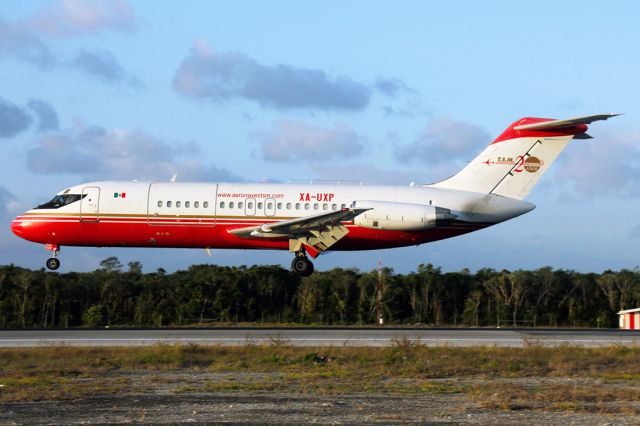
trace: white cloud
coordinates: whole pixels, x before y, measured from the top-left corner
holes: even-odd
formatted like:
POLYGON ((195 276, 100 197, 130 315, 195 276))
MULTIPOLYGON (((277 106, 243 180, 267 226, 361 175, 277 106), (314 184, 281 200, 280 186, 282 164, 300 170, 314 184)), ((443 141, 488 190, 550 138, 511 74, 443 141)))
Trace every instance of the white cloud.
POLYGON ((605 130, 594 140, 576 140, 571 143, 580 144, 568 152, 566 156, 561 156, 556 174, 566 180, 579 195, 587 195, 591 197, 605 195, 611 195, 623 197, 640 197, 640 129, 631 130, 605 130))
POLYGON ((173 82, 175 89, 186 96, 218 102, 239 98, 254 101, 262 106, 276 109, 315 108, 325 110, 361 110, 368 105, 370 98, 370 88, 347 77, 331 78, 323 70, 302 68, 281 64, 273 66, 260 64, 252 58, 240 52, 214 52, 205 39, 197 39, 193 44, 190 52, 180 65, 175 74, 173 82))
POLYGON ((24 21, 25 26, 35 32, 48 37, 68 37, 86 34, 98 34, 105 30, 132 31, 135 27, 135 16, 131 8, 126 0, 62 0, 54 3, 47 8, 24 21))
POLYGON ((181 180, 220 180, 231 181, 239 179, 225 169, 219 168, 212 163, 199 161, 200 147, 197 143, 184 143, 164 141, 140 131, 116 130, 108 130, 95 126, 79 126, 75 128, 48 134, 38 140, 35 147, 27 152, 27 167, 34 172, 44 174, 75 174, 91 179, 154 179, 165 180, 177 173, 181 180))
POLYGON ((421 163, 429 166, 433 178, 440 177, 445 177, 449 174, 457 171, 465 165, 466 161, 473 159, 491 140, 490 135, 481 128, 475 125, 441 117, 430 120, 414 142, 407 145, 396 146, 395 157, 403 163, 421 163))
POLYGON ((396 155, 400 160, 431 163, 451 160, 463 157, 470 159, 468 156, 479 153, 490 141, 490 137, 487 132, 475 125, 441 117, 431 119, 419 135, 417 140, 410 144, 398 147, 396 155))
POLYGON ((128 4, 125 0, 108 1, 104 0, 85 1, 77 0, 66 0, 57 2, 33 16, 21 20, 5 21, 0 18, 0 55, 11 57, 28 62, 42 69, 51 69, 63 67, 79 70, 108 83, 117 83, 128 81, 134 88, 141 85, 137 79, 128 75, 122 68, 113 54, 105 49, 77 49, 72 59, 66 59, 51 49, 49 42, 55 37, 64 38, 100 34, 105 31, 129 31, 135 28, 135 17, 128 4))
POLYGON ((338 124, 329 129, 318 127, 295 121, 281 121, 276 123, 270 131, 254 133, 254 137, 260 141, 262 157, 266 161, 289 162, 310 162, 323 161, 331 159, 337 160, 357 156, 363 151, 365 146, 363 138, 352 129, 344 124, 338 124))
POLYGON ((313 167, 317 174, 319 180, 338 180, 344 183, 358 184, 361 183, 371 185, 377 184, 392 185, 408 185, 412 182, 416 184, 422 184, 428 182, 423 173, 412 170, 383 169, 369 164, 355 163, 340 165, 333 165, 329 168, 319 165, 314 165, 313 167))

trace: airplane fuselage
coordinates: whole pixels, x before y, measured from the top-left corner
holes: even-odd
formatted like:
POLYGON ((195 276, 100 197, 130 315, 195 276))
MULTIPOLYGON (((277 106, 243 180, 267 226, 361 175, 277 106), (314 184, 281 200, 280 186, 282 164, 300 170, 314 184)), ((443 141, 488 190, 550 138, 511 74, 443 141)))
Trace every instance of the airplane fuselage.
POLYGON ((61 246, 211 248, 240 249, 289 249, 289 241, 285 238, 246 239, 233 234, 232 230, 349 208, 357 201, 367 200, 446 207, 457 218, 440 226, 421 230, 397 230, 358 226, 351 221, 344 224, 350 232, 333 246, 331 250, 356 250, 377 249, 415 245, 461 235, 516 217, 533 209, 530 203, 495 195, 421 186, 399 186, 264 184, 101 181, 74 186, 58 194, 79 194, 81 198, 66 205, 35 208, 14 219, 12 229, 15 234, 30 241, 61 246))

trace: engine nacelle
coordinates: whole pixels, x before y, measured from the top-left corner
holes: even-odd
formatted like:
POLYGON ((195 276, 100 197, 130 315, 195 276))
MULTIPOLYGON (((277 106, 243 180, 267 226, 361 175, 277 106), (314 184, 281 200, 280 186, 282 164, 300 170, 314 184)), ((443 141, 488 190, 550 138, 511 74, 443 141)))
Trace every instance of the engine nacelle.
POLYGON ((424 205, 408 203, 404 203, 362 200, 364 201, 354 201, 353 207, 358 208, 367 208, 371 209, 354 218, 354 224, 362 227, 383 230, 410 231, 419 231, 434 228, 439 225, 456 217, 447 209, 430 205, 424 205))

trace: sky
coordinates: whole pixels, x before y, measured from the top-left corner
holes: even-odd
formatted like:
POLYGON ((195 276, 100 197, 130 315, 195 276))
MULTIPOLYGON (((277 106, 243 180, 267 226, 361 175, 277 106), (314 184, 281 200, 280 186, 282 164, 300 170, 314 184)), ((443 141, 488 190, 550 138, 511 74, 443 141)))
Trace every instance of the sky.
MULTIPOLYGON (((379 262, 404 274, 430 262, 446 271, 483 268, 530 269, 546 266, 592 273, 640 266, 640 29, 640 2, 542 1, 534 3, 495 1, 334 1, 310 2, 288 1, 36 1, 0 1, 0 263, 40 269, 49 255, 42 246, 19 239, 10 232, 11 219, 72 185, 93 180, 169 180, 174 173, 180 181, 286 182, 290 179, 342 179, 374 184, 430 183, 453 175, 511 123, 524 116, 564 118, 617 111, 625 115, 590 125, 591 140, 574 140, 527 198, 538 207, 529 214, 485 230, 423 246, 368 252, 334 252, 322 256, 314 263, 319 271, 337 267, 373 270, 379 262)), ((279 264, 287 268, 292 256, 284 251, 213 250, 210 258, 203 250, 88 248, 61 248, 62 271, 91 271, 107 256, 117 256, 122 262, 141 261, 145 271, 184 269, 197 262, 230 265, 279 264)))

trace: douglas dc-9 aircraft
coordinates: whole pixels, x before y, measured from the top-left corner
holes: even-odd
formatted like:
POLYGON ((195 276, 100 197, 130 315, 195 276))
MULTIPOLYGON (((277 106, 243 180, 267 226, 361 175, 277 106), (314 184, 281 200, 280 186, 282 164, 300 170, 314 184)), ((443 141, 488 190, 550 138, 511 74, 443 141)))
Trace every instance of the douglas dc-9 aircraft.
POLYGON ((53 253, 45 264, 54 271, 60 267, 58 256, 61 246, 205 248, 244 249, 282 249, 295 253, 290 269, 301 277, 310 275, 314 268, 307 255, 313 258, 326 251, 365 250, 417 245, 469 233, 517 217, 534 209, 534 205, 523 200, 571 139, 587 139, 587 124, 619 115, 602 114, 563 120, 526 117, 513 123, 458 174, 434 184, 414 186, 375 186, 332 184, 265 184, 162 182, 99 181, 77 185, 61 191, 50 201, 22 214, 12 222, 12 231, 21 238, 42 244, 53 253))

